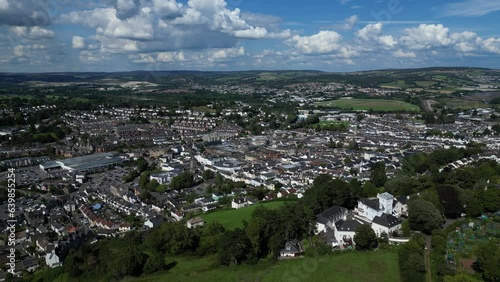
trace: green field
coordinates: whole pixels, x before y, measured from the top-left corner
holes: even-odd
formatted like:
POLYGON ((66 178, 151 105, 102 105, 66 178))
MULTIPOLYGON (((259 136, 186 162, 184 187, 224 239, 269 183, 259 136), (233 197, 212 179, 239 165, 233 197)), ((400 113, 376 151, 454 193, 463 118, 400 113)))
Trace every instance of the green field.
POLYGON ((456 109, 468 109, 483 108, 487 108, 490 106, 480 101, 475 101, 463 99, 453 98, 444 98, 437 100, 440 102, 451 108, 456 109))
POLYGON ((193 107, 192 109, 196 111, 202 112, 215 113, 216 111, 215 109, 207 107, 208 106, 201 106, 197 107, 193 107))
POLYGON ((229 209, 217 211, 199 216, 207 223, 216 221, 223 225, 226 229, 232 229, 238 227, 243 227, 243 220, 249 221, 254 210, 259 206, 263 206, 271 209, 275 209, 284 205, 291 202, 289 201, 274 201, 272 202, 262 203, 239 209, 229 209))
POLYGON ((381 84, 382 87, 387 87, 402 88, 406 86, 406 82, 403 80, 399 80, 395 81, 388 83, 381 84))
POLYGON ((369 110, 371 109, 375 111, 410 111, 417 112, 420 110, 418 106, 407 103, 402 101, 382 99, 344 99, 340 100, 325 101, 316 103, 317 106, 328 107, 332 107, 345 109, 362 110, 369 110))
POLYGON ((162 272, 145 277, 124 279, 124 281, 133 282, 175 281, 215 281, 219 282, 228 281, 265 281, 274 282, 281 281, 285 282, 292 281, 344 281, 349 282, 360 281, 364 282, 377 281, 400 281, 398 258, 395 252, 384 251, 365 252, 352 252, 315 258, 303 258, 281 261, 274 264, 262 263, 255 265, 244 265, 237 267, 218 268, 213 266, 213 259, 195 259, 191 260, 183 258, 175 259, 177 265, 167 272, 162 272))

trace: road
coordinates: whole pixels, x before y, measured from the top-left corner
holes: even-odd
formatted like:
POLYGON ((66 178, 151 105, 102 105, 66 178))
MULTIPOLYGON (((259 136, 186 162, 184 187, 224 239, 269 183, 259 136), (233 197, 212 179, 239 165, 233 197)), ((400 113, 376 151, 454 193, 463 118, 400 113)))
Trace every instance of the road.
POLYGON ((430 235, 425 235, 425 242, 426 240, 425 247, 424 260, 426 272, 426 281, 428 282, 432 282, 432 272, 431 267, 430 256, 432 249, 432 236, 430 235))

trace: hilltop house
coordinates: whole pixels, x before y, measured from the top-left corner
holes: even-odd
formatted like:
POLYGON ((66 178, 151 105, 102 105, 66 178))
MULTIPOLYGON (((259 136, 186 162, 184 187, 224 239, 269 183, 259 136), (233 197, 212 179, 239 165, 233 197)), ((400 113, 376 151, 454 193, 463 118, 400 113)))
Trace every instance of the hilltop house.
POLYGON ((340 220, 345 220, 349 212, 347 209, 339 206, 334 206, 329 208, 323 212, 317 215, 316 226, 315 234, 320 234, 318 233, 325 232, 335 229, 335 224, 340 220))
POLYGON ((379 237, 384 233, 390 236, 393 232, 397 232, 401 229, 402 225, 402 221, 394 216, 389 214, 382 214, 384 215, 375 217, 371 224, 372 229, 373 229, 378 237, 379 237))
POLYGON ((187 221, 187 227, 190 229, 195 228, 199 226, 204 226, 205 223, 203 219, 199 217, 195 217, 187 221))
POLYGON ((376 198, 372 198, 368 199, 364 198, 358 201, 358 205, 354 212, 360 219, 368 222, 372 222, 375 217, 380 216, 385 213, 386 214, 393 214, 393 210, 394 198, 391 194, 385 192, 381 194, 378 194, 376 198))
POLYGON ((235 209, 239 209, 244 207, 248 205, 247 200, 245 198, 241 197, 235 197, 232 201, 231 203, 231 207, 235 209))
POLYGON ((303 246, 301 242, 297 240, 293 240, 291 241, 287 241, 285 244, 285 248, 280 251, 280 256, 281 258, 292 257, 296 257, 301 255, 304 251, 304 250, 303 246))

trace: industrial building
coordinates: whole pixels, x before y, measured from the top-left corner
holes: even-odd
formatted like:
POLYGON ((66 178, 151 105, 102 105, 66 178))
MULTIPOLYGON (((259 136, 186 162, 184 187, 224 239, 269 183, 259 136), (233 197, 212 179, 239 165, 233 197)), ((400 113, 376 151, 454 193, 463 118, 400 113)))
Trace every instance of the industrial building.
POLYGON ((46 171, 54 169, 61 169, 66 170, 70 172, 96 172, 106 170, 124 162, 128 159, 123 156, 116 156, 112 153, 98 153, 100 154, 95 154, 71 158, 60 160, 52 161, 40 164, 40 168, 46 171))

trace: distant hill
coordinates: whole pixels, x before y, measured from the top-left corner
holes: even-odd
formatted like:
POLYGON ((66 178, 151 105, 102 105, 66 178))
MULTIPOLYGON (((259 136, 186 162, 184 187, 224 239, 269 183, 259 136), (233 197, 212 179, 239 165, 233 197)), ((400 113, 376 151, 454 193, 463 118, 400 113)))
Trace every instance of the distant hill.
MULTIPOLYGON (((276 86, 307 82, 336 82, 347 83, 367 87, 382 87, 408 89, 419 91, 423 89, 453 91, 463 88, 477 87, 482 82, 472 77, 485 76, 500 77, 500 70, 482 68, 460 67, 431 67, 416 69, 389 69, 344 73, 325 72, 310 70, 284 70, 266 71, 262 70, 242 71, 176 71, 146 71, 142 70, 126 72, 63 72, 41 73, 0 73, 0 86, 28 85, 32 82, 42 82, 62 86, 74 84, 109 84, 113 82, 120 83, 131 81, 141 81, 167 85, 169 84, 182 85, 190 82, 212 84, 241 84, 272 85, 276 86)), ((498 82, 492 81, 493 85, 498 82)))

